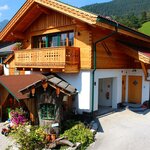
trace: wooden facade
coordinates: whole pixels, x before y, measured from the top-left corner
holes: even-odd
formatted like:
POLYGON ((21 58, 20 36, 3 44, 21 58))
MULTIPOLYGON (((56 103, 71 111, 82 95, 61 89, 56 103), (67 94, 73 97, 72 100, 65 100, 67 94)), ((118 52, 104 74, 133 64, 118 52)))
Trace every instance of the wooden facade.
MULTIPOLYGON (((100 42, 96 46, 96 69, 107 69, 132 68, 136 67, 141 68, 140 61, 144 62, 143 57, 136 56, 136 50, 124 45, 119 43, 118 41, 123 41, 131 43, 138 43, 140 47, 143 46, 141 43, 145 43, 144 45, 149 46, 149 40, 137 34, 135 34, 129 30, 124 30, 121 28, 115 29, 115 27, 110 24, 104 22, 96 21, 99 19, 98 16, 94 15, 73 7, 67 5, 57 1, 37 0, 33 0, 31 1, 27 1, 19 11, 3 30, 0 35, 0 40, 5 41, 18 41, 22 42, 22 50, 18 51, 15 51, 15 58, 13 63, 11 63, 11 68, 15 68, 21 70, 35 70, 55 72, 76 73, 81 70, 93 68, 93 58, 94 60, 93 51, 93 46, 96 41, 103 38, 116 30, 116 34, 100 42), (36 36, 59 34, 71 31, 74 33, 73 46, 66 48, 60 46, 56 48, 57 47, 47 47, 34 49, 33 45, 34 45, 33 37, 36 36), (73 62, 68 62, 68 49, 71 49, 72 54, 70 60, 73 62), (132 56, 132 51, 135 53, 132 56), (22 13, 21 17, 18 15, 22 13), (137 60, 135 64, 135 59, 137 60)), ((105 18, 108 22, 112 21, 105 18)), ((102 20, 103 18, 99 18, 102 20)), ((68 46, 67 44, 64 46, 68 46)))
POLYGON ((80 21, 76 21, 76 20, 61 13, 51 10, 49 10, 49 14, 44 14, 39 17, 29 28, 25 33, 26 37, 24 42, 22 43, 24 44, 26 49, 31 49, 32 47, 32 37, 38 35, 52 34, 60 32, 62 33, 66 31, 73 31, 74 33, 74 47, 78 47, 80 48, 80 52, 78 56, 79 58, 80 56, 80 68, 83 69, 90 69, 92 66, 92 34, 89 29, 89 27, 87 24, 83 23, 80 21), (25 41, 29 41, 28 43, 25 41))
MULTIPOLYGON (((16 14, 3 30, 0 34, 0 42, 14 42, 18 41, 22 43, 21 49, 15 50, 13 55, 6 62, 9 66, 9 75, 18 74, 24 74, 25 70, 34 71, 40 71, 46 73, 67 73, 71 75, 74 73, 78 74, 86 71, 91 73, 89 81, 91 81, 90 86, 96 86, 96 81, 93 80, 94 76, 94 71, 97 69, 143 69, 146 80, 149 72, 146 70, 150 68, 150 56, 145 55, 145 51, 149 53, 150 47, 150 37, 121 25, 115 21, 99 16, 92 14, 54 0, 27 0, 20 10, 16 14), (65 39, 63 44, 61 45, 61 39, 65 39), (51 45, 54 39, 56 45, 51 45), (72 41, 69 43, 70 38, 72 41), (93 74, 90 72, 93 71, 93 74), (72 37, 68 36, 72 35, 72 37)), ((41 97, 37 97, 38 102, 25 100, 24 101, 30 112, 30 116, 31 120, 36 122, 36 116, 40 118, 38 110, 40 109, 40 105, 47 103, 51 103, 52 95, 54 93, 44 93, 39 92, 41 97)), ((70 100, 66 101, 66 109, 71 108, 72 106, 72 101, 69 96, 70 100)), ((125 101, 126 91, 122 90, 123 95, 122 96, 125 101)), ((42 121, 41 124, 45 124, 50 121, 42 121)), ((93 93, 88 95, 90 99, 93 93)), ((132 98, 132 93, 129 93, 130 97, 132 98)), ((78 78, 82 78, 82 74, 81 76, 78 78)), ((81 83, 82 85, 87 83, 81 83)), ((62 96, 60 100, 62 101, 62 96)))

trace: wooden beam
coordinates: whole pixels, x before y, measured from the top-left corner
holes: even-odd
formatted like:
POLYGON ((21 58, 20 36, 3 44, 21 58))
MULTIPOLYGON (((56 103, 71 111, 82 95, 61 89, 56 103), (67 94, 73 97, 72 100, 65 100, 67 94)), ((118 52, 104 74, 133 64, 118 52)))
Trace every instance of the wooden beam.
POLYGON ((139 58, 139 60, 147 64, 150 64, 150 57, 146 56, 144 53, 140 52, 138 52, 139 58))
POLYGON ((48 15, 50 14, 50 10, 45 7, 45 8, 38 5, 37 4, 37 8, 42 12, 48 15))
POLYGON ((125 45, 120 43, 121 42, 117 42, 118 48, 118 50, 122 51, 127 55, 135 59, 139 60, 139 58, 138 51, 135 50, 125 45))
POLYGON ((147 80, 148 74, 145 64, 142 62, 140 62, 145 76, 145 80, 147 80))
POLYGON ((24 34, 23 34, 19 32, 11 32, 11 35, 16 38, 22 39, 23 41, 24 37, 24 34))
POLYGON ((147 56, 143 53, 133 49, 134 48, 130 48, 130 47, 125 45, 118 42, 117 41, 118 49, 122 51, 129 56, 135 59, 140 61, 141 62, 148 64, 150 64, 150 57, 147 56))
POLYGON ((80 20, 85 22, 89 24, 96 24, 97 16, 98 15, 94 15, 94 14, 83 11, 80 9, 67 5, 58 1, 54 1, 40 0, 33 0, 37 3, 46 7, 62 13, 68 15, 72 17, 80 20))

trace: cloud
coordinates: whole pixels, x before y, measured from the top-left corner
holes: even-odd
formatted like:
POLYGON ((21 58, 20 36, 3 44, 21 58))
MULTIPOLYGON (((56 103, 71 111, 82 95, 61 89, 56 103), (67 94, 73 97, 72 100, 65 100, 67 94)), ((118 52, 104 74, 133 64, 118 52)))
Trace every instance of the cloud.
POLYGON ((9 9, 8 5, 4 4, 6 5, 0 6, 0 10, 8 10, 9 9))

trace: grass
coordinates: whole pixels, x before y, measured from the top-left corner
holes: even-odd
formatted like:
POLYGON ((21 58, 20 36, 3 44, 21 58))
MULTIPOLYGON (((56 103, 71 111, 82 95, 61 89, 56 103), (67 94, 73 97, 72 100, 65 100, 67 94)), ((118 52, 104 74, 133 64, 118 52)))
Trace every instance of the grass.
POLYGON ((141 28, 140 27, 138 31, 150 36, 150 21, 145 23, 144 23, 141 28))

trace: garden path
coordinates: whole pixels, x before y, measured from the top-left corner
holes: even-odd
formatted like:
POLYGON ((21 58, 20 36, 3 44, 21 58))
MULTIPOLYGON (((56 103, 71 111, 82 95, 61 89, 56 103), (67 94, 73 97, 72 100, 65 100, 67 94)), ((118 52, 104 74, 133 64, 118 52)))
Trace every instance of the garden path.
MULTIPOLYGON (((0 122, 0 150, 7 150, 8 147, 12 145, 15 145, 13 144, 15 143, 13 139, 8 136, 3 136, 5 135, 1 134, 1 132, 3 128, 7 128, 7 124, 6 126, 4 122, 0 122)), ((19 149, 14 146, 13 147, 13 148, 10 149, 13 150, 17 150, 19 149)))

